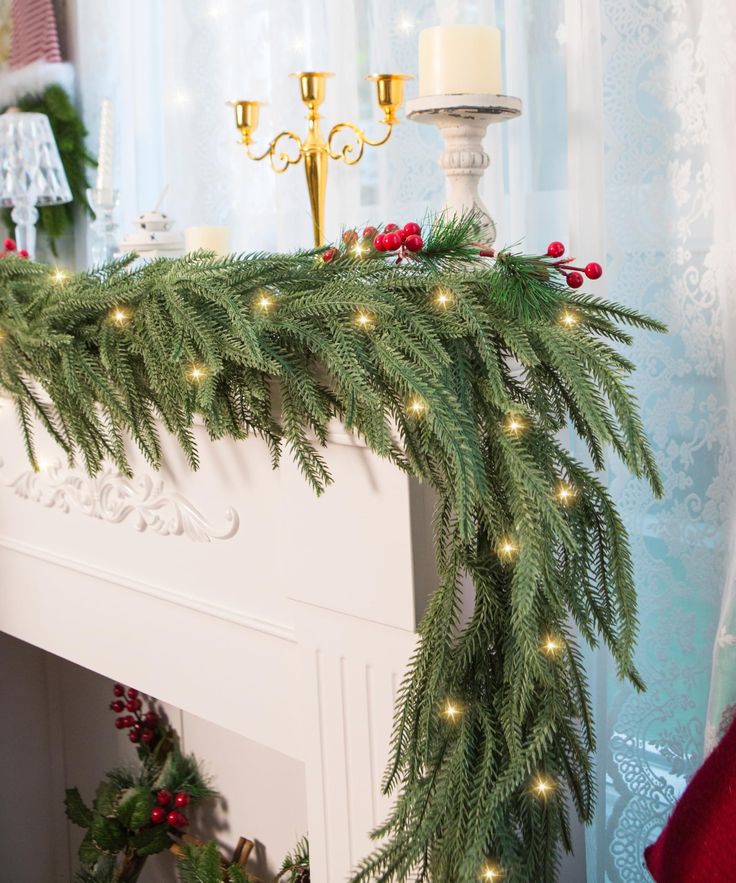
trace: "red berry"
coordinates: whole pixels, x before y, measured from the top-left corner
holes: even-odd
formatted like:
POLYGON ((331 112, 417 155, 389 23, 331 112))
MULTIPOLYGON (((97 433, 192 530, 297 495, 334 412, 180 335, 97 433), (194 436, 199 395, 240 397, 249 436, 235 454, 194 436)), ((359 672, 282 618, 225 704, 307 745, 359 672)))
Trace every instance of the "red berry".
POLYGON ((128 735, 129 740, 133 743, 138 743, 140 740, 140 734, 134 730, 131 730, 128 735))
POLYGON ((401 229, 400 229, 396 231, 395 231, 399 236, 403 245, 408 235, 405 230, 401 229))
POLYGON ((363 232, 363 237, 367 239, 371 239, 371 240, 375 238, 377 233, 377 228, 373 226, 367 226, 363 232))
POLYGON ((118 717, 115 721, 115 727, 120 730, 128 726, 126 722, 127 718, 123 717, 118 717))
POLYGON ((160 806, 156 806, 151 810, 150 817, 150 821, 155 825, 157 825, 164 821, 166 817, 166 812, 164 808, 160 806))
POLYGON ((125 688, 122 684, 116 683, 113 687, 113 694, 117 697, 121 697, 125 695, 125 688))
POLYGON ((143 728, 141 723, 136 721, 132 725, 131 729, 136 732, 140 734, 143 728))
POLYGON ((373 244, 376 250, 381 251, 386 251, 385 240, 385 234, 377 234, 374 239, 373 244))
POLYGON ((155 738, 156 734, 155 730, 148 728, 144 728, 142 731, 141 738, 144 744, 150 744, 155 738))
POLYGON ((417 234, 411 234, 406 237, 406 239, 404 243, 407 249, 412 252, 416 252, 420 251, 423 246, 423 241, 421 237, 417 234))
POLYGON ((4 241, 4 247, 6 251, 14 251, 16 248, 16 244, 14 240, 10 238, 6 238, 4 241))
POLYGON ((142 705, 141 700, 137 698, 135 698, 128 701, 125 706, 128 711, 134 712, 140 709, 142 705))
POLYGON ((184 814, 178 813, 177 823, 176 827, 181 828, 186 827, 189 823, 188 819, 184 814))
POLYGON ((554 258, 559 258, 563 256, 565 252, 565 247, 563 243, 558 241, 554 241, 549 244, 546 254, 554 258))
POLYGON ((179 808, 185 807, 189 804, 190 800, 190 794, 187 792, 178 792, 175 797, 175 806, 179 808))
POLYGON ((421 235, 421 229, 420 225, 415 222, 410 222, 405 224, 403 230, 407 235, 421 235))
POLYGON ((124 726, 128 727, 132 727, 133 726, 135 722, 135 718, 134 717, 130 715, 126 715, 121 719, 125 721, 124 726))
POLYGON ((327 263, 331 262, 337 255, 337 249, 328 249, 322 254, 323 262, 327 263))
POLYGON ((29 252, 25 249, 20 249, 18 252, 18 256, 22 258, 28 259, 30 257, 29 252))
POLYGON ((568 273, 566 281, 568 286, 575 289, 579 288, 583 285, 584 281, 582 274, 576 271, 571 271, 573 272, 568 273))
POLYGON ((171 803, 172 799, 172 795, 168 790, 162 789, 157 792, 156 797, 157 804, 163 807, 167 806, 171 803))
POLYGON ((149 725, 153 726, 157 725, 159 719, 157 713, 153 711, 148 711, 144 716, 145 723, 149 725))
POLYGON ((358 238, 358 233, 354 230, 350 229, 343 232, 342 237, 343 242, 347 245, 354 243, 358 238))
POLYGON ((172 827, 176 827, 179 815, 181 815, 176 811, 172 810, 167 814, 166 819, 168 825, 172 827))
POLYGON ((384 233, 389 233, 393 231, 395 231, 399 229, 398 225, 394 223, 390 223, 385 225, 384 229, 384 233))
POLYGON ((125 704, 122 700, 118 699, 119 700, 114 700, 110 702, 110 709, 117 713, 122 712, 125 708, 125 704))
POLYGON ((595 262, 591 262, 586 265, 585 270, 585 274, 589 279, 594 280, 598 279, 602 276, 603 272, 603 268, 599 263, 595 262))
POLYGON ((390 232, 383 235, 384 250, 391 251, 396 251, 402 244, 399 234, 395 232, 390 232))
POLYGON ((137 689, 133 688, 129 688, 127 691, 127 695, 128 699, 135 699, 139 696, 139 692, 137 689))

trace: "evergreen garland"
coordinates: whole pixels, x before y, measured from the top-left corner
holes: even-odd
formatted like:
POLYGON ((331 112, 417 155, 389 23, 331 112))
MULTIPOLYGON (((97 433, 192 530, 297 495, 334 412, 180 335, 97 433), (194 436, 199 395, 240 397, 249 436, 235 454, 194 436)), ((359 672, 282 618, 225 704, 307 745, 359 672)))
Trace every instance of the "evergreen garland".
MULTIPOLYGON (((38 231, 48 236, 54 255, 56 240, 73 227, 75 206, 81 207, 89 216, 94 217, 87 198, 87 168, 96 166, 96 161, 88 152, 85 145, 85 139, 88 133, 70 97, 60 85, 50 85, 41 93, 28 95, 14 103, 21 111, 45 114, 49 119, 72 195, 72 202, 65 204, 39 207, 38 231)), ((4 209, 2 216, 3 223, 9 231, 13 226, 10 209, 4 209)))
POLYGON ((373 451, 436 489, 435 533, 440 582, 419 628, 419 642, 398 699, 385 791, 397 795, 392 814, 375 834, 383 841, 355 872, 353 881, 430 880, 441 883, 502 879, 519 883, 556 881, 560 844, 571 849, 566 793, 583 822, 592 820, 595 798, 592 762, 594 731, 586 675, 572 623, 592 647, 602 638, 616 660, 619 676, 643 687, 632 660, 637 627, 636 595, 626 529, 597 474, 609 448, 658 495, 663 492, 627 379, 634 366, 619 350, 631 342, 626 325, 660 332, 664 326, 630 309, 562 286, 552 259, 500 252, 493 263, 478 257, 472 218, 437 219, 417 257, 397 267, 370 249, 331 250, 329 263, 314 252, 219 259, 203 254, 132 267, 125 261, 72 277, 11 257, 0 262, 0 385, 14 398, 29 456, 34 464, 33 420, 36 416, 72 460, 79 456, 92 474, 109 458, 129 473, 125 439, 131 436, 154 467, 162 461, 157 418, 176 436, 193 469, 199 463, 191 423, 198 414, 212 438, 262 436, 271 448, 275 466, 286 446, 318 494, 332 479, 321 452, 333 416, 364 438, 373 451), (557 437, 570 423, 587 447, 592 469, 569 453, 557 437), (467 574, 475 584, 475 610, 466 622, 460 618, 460 585, 467 574))

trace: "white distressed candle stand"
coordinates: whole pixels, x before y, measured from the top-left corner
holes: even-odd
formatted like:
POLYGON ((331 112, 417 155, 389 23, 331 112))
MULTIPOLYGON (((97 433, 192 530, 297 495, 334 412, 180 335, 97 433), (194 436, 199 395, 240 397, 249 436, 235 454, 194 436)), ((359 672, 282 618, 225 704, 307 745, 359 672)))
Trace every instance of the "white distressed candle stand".
POLYGON ((480 216, 484 243, 491 244, 496 240, 496 225, 479 195, 479 183, 490 161, 482 144, 489 124, 511 119, 521 115, 522 102, 519 98, 501 95, 481 94, 454 94, 420 97, 407 102, 407 116, 414 122, 437 125, 445 141, 445 148, 440 158, 440 165, 446 177, 447 195, 446 209, 458 214, 473 210, 480 216))

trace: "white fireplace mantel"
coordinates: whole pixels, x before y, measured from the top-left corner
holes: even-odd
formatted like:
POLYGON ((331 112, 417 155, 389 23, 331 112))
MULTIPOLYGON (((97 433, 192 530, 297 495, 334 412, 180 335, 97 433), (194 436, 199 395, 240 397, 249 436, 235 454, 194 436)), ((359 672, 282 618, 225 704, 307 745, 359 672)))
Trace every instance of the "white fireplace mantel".
POLYGON ((287 455, 278 471, 272 471, 268 451, 260 441, 210 443, 201 427, 197 429, 202 467, 192 474, 174 442, 166 441, 166 467, 156 475, 138 457, 133 481, 109 468, 92 480, 80 469, 70 470, 39 429, 40 473, 30 472, 12 407, 2 402, 0 422, 0 631, 143 691, 304 763, 313 880, 325 883, 339 882, 371 847, 368 834, 389 808, 379 787, 386 759, 396 690, 415 641, 415 626, 427 595, 435 585, 430 528, 430 493, 339 430, 326 455, 336 483, 317 499, 287 455), (161 665, 162 649, 183 643, 188 649, 176 655, 176 665, 161 665))

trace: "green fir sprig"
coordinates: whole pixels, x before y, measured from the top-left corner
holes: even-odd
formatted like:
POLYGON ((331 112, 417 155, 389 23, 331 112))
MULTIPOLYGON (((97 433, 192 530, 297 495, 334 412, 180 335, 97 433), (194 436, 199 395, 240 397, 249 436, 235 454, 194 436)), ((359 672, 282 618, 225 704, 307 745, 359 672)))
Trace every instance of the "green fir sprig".
POLYGON ((396 795, 393 811, 376 833, 378 847, 355 871, 353 881, 428 881, 458 883, 502 878, 509 883, 555 882, 561 845, 570 850, 569 806, 588 823, 595 804, 593 715, 577 632, 591 647, 604 640, 621 676, 642 687, 633 660, 637 626, 635 581, 625 526, 597 473, 611 450, 659 496, 662 488, 627 379, 634 367, 619 349, 630 342, 628 327, 661 332, 663 325, 623 306, 565 288, 550 259, 500 252, 492 262, 479 257, 472 220, 442 218, 424 238, 425 250, 399 264, 369 249, 342 248, 326 260, 317 252, 220 258, 205 254, 135 266, 125 261, 88 273, 58 278, 47 268, 12 258, 0 261, 0 385, 13 397, 32 463, 36 421, 93 474, 107 458, 129 473, 126 439, 131 436, 153 467, 161 464, 160 426, 176 436, 193 469, 199 464, 192 428, 196 415, 213 439, 261 436, 271 448, 275 466, 286 448, 318 494, 332 481, 322 449, 333 417, 363 438, 372 451, 434 487, 437 498, 435 533, 440 581, 420 626, 418 645, 398 697, 385 792, 396 795), (558 434, 570 425, 585 443, 592 468, 563 448, 558 434), (467 621, 461 617, 461 584, 468 575, 474 583, 474 610, 467 621))

